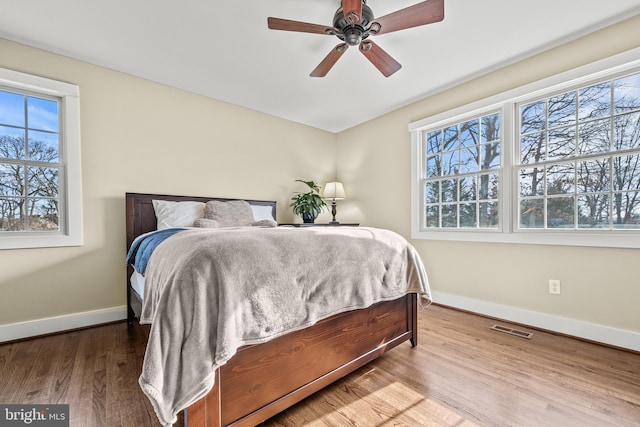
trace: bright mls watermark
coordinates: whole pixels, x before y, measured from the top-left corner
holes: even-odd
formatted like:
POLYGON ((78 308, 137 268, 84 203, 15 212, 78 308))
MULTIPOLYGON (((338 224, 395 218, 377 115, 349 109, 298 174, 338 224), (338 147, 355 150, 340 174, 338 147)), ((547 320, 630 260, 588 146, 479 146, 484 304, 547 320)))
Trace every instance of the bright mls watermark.
POLYGON ((43 427, 69 427, 69 404, 37 404, 0 404, 0 427, 28 426, 43 427))

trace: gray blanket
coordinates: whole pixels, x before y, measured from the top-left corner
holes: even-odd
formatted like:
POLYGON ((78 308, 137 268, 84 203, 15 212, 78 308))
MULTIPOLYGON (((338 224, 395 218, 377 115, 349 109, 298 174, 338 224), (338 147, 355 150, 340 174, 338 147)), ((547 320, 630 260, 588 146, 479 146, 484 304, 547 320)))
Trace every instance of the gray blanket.
POLYGON ((148 264, 145 280, 145 293, 141 323, 152 323, 142 372, 139 383, 153 405, 162 424, 171 426, 176 420, 176 414, 208 393, 213 386, 215 369, 230 359, 240 346, 264 342, 276 337, 311 325, 319 320, 343 311, 367 307, 376 302, 395 299, 407 293, 416 292, 422 295, 423 302, 430 303, 430 294, 424 266, 414 248, 402 237, 392 231, 362 227, 263 228, 246 228, 187 230, 166 239, 153 253, 148 264))

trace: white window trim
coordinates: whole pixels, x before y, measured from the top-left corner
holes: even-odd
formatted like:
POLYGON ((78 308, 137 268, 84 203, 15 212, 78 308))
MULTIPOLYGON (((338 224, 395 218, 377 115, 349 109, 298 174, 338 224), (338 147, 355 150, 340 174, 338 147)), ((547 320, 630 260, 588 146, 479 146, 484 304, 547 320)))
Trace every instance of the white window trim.
POLYGON ((63 172, 64 176, 64 182, 61 186, 60 198, 62 202, 61 229, 60 233, 50 233, 28 232, 11 235, 0 234, 0 249, 38 248, 45 247, 78 246, 83 244, 81 167, 80 144, 80 129, 79 88, 75 85, 6 69, 0 68, 0 85, 61 98, 60 113, 62 119, 63 141, 61 141, 61 155, 64 160, 63 172))
POLYGON ((575 230, 568 232, 557 230, 519 230, 514 227, 514 222, 517 217, 517 200, 513 201, 512 190, 517 183, 511 167, 505 167, 505 159, 510 159, 515 164, 513 143, 516 137, 516 131, 513 127, 515 103, 573 86, 589 82, 594 79, 603 78, 616 73, 622 73, 640 66, 640 47, 629 51, 498 94, 473 103, 408 124, 408 129, 411 134, 411 238, 419 239, 477 242, 581 246, 628 248, 640 248, 640 232, 632 230, 575 230), (501 130, 503 143, 501 153, 501 185, 500 192, 501 214, 499 230, 467 230, 421 229, 422 217, 422 190, 421 182, 422 152, 421 133, 424 129, 436 127, 459 116, 479 115, 488 110, 502 108, 501 130))

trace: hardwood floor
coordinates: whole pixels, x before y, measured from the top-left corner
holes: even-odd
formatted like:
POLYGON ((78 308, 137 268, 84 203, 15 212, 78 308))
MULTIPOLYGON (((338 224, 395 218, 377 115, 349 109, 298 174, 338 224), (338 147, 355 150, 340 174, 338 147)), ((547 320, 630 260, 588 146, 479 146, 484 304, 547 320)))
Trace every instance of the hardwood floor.
MULTIPOLYGON (((405 343, 380 358, 286 411, 263 423, 261 427, 338 426, 546 426, 640 426, 640 354, 615 349, 525 328, 438 306, 432 306, 419 314, 419 345, 415 349, 405 343), (489 330, 495 323, 534 333, 531 340, 489 330)), ((71 426, 159 426, 152 408, 137 384, 147 334, 143 327, 119 323, 0 346, 0 403, 70 403, 71 426)))

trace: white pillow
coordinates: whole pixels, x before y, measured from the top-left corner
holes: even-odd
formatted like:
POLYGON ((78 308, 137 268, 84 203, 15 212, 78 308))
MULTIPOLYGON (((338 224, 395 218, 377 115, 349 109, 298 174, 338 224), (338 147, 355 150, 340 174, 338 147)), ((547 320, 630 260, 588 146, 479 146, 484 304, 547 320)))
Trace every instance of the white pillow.
POLYGON ((253 216, 255 221, 268 220, 274 220, 272 212, 272 207, 264 205, 250 205, 253 212, 253 216))
POLYGON ((157 230, 175 227, 192 227, 197 219, 204 217, 204 211, 205 203, 201 202, 195 202, 189 201, 181 202, 158 200, 152 200, 153 205, 157 220, 157 230))

